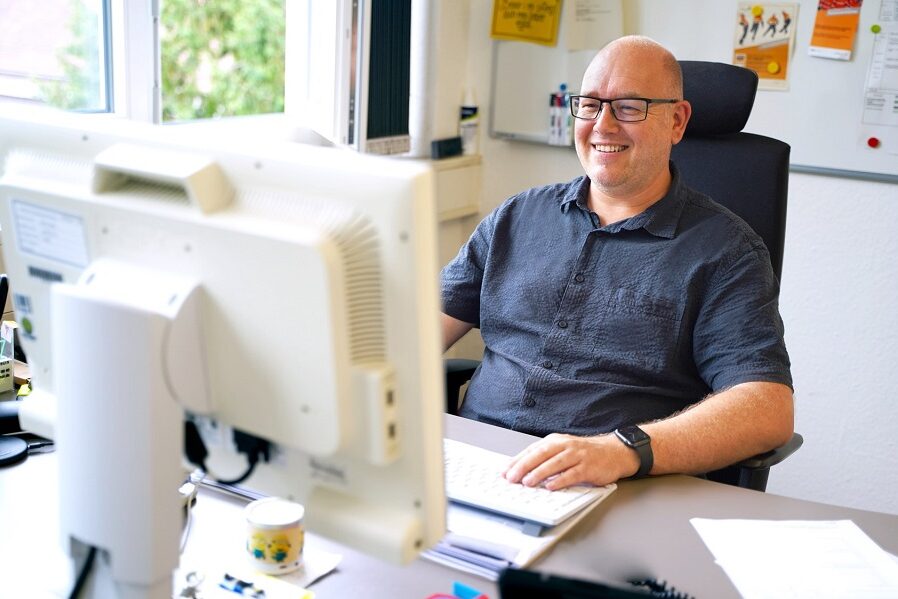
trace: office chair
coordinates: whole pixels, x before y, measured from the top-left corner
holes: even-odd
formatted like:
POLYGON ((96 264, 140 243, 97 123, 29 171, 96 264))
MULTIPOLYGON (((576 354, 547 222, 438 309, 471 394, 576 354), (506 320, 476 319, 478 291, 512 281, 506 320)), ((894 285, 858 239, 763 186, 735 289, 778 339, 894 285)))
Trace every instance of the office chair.
MULTIPOLYGON (((678 168, 683 181, 690 187, 707 195, 745 220, 762 239, 767 247, 775 276, 781 280, 785 234, 790 146, 779 140, 742 131, 750 116, 758 84, 758 75, 753 71, 727 64, 698 61, 679 61, 683 72, 684 98, 692 104, 693 112, 682 141, 673 147, 671 158, 678 168)), ((712 480, 763 491, 766 487, 770 467, 784 460, 801 446, 804 439, 796 432, 787 444, 778 449, 706 475, 712 480)))
MULTIPOLYGON (((759 77, 751 70, 721 63, 697 61, 680 61, 684 82, 684 98, 692 104, 693 111, 683 139, 673 147, 671 159, 676 165, 684 182, 693 189, 704 193, 742 218, 760 235, 768 249, 775 275, 781 279, 785 230, 790 146, 782 141, 741 131, 751 114, 759 77)), ((710 480, 761 491, 765 491, 770 467, 784 460, 801 446, 804 439, 796 432, 788 443, 776 449, 706 475, 710 480)), ((480 362, 474 360, 446 359, 446 390, 447 412, 457 414, 460 389, 473 375, 480 362)))
POLYGON ((769 251, 774 273, 781 278, 785 232, 790 146, 782 141, 742 131, 751 113, 759 78, 752 70, 721 63, 694 61, 680 61, 684 82, 684 97, 694 109, 682 141, 673 147, 671 158, 678 168, 684 182, 693 189, 704 193, 745 220, 763 240, 769 251))

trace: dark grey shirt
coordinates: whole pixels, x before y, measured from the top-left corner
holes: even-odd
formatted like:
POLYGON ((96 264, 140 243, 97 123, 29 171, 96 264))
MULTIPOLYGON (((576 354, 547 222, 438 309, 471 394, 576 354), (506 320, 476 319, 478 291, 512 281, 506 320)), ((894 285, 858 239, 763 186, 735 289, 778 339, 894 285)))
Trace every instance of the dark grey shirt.
POLYGON ((538 435, 559 432, 588 435, 666 417, 713 393, 743 382, 768 381, 792 385, 778 304, 778 286, 764 242, 738 216, 682 184, 672 164, 673 182, 667 195, 640 215, 602 227, 586 206, 590 181, 584 176, 571 182, 532 189, 507 200, 482 221, 456 258, 442 270, 443 312, 480 328, 486 347, 482 363, 471 382, 461 412, 463 416, 538 435))

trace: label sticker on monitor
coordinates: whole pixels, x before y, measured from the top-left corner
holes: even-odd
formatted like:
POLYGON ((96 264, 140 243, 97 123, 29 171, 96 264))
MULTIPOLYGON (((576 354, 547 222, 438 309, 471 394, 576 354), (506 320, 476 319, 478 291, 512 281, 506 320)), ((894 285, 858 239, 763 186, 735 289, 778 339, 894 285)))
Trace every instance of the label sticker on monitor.
POLYGON ((89 262, 85 228, 83 220, 80 216, 33 204, 14 198, 11 203, 13 220, 18 247, 20 251, 77 267, 85 267, 89 262))
POLYGON ((23 294, 13 293, 13 307, 16 312, 24 314, 32 314, 32 304, 31 297, 23 294))

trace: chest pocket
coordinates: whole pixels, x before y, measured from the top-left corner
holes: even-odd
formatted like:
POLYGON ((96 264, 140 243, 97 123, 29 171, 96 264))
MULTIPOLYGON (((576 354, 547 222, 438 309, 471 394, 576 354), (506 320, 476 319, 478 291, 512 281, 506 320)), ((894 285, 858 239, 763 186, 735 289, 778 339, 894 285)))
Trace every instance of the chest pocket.
POLYGON ((626 288, 618 288, 609 294, 605 307, 597 317, 594 339, 593 356, 600 371, 619 371, 623 369, 647 369, 654 372, 668 368, 676 361, 683 309, 671 300, 648 295, 626 288))

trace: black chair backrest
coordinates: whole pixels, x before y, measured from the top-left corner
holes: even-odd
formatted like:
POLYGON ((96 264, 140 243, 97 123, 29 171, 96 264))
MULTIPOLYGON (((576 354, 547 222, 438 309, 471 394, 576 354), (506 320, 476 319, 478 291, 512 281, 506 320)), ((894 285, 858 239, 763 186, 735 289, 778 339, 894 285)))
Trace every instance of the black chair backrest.
POLYGON ((687 185, 707 195, 745 220, 763 239, 769 251, 773 268, 777 278, 781 275, 785 232, 790 146, 784 142, 763 136, 742 132, 751 112, 759 79, 753 71, 728 64, 698 61, 680 61, 684 82, 684 98, 692 104, 693 112, 682 141, 673 147, 672 158, 687 185))

